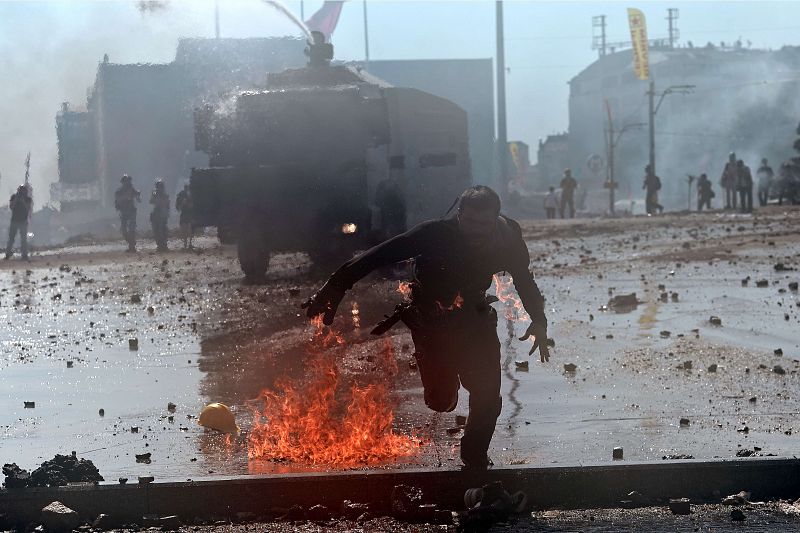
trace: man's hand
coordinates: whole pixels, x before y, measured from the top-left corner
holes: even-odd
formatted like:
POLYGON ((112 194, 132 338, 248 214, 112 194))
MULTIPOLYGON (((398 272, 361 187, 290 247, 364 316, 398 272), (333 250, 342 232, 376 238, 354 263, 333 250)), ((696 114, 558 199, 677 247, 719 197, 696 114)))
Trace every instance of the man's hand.
POLYGON ((546 326, 534 323, 531 323, 524 336, 519 339, 521 341, 527 340, 528 338, 533 337, 533 345, 529 352, 529 355, 533 355, 537 348, 539 349, 541 363, 548 362, 550 357, 548 345, 547 329, 546 326))
POLYGON ((301 304, 301 308, 306 309, 306 314, 308 318, 313 318, 323 313, 323 322, 326 326, 331 324, 345 292, 342 288, 332 285, 329 280, 325 285, 305 302, 301 304))

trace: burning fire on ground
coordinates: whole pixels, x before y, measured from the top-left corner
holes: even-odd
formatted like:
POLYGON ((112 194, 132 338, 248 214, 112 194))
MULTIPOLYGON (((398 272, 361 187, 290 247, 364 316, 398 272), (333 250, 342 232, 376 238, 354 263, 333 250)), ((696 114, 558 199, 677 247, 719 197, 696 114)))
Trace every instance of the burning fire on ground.
POLYGON ((393 412, 389 396, 389 381, 397 370, 391 338, 387 339, 379 359, 381 381, 364 385, 354 384, 348 388, 344 385, 335 361, 337 349, 345 344, 344 339, 328 328, 326 332, 319 318, 315 323, 315 332, 308 349, 312 359, 306 364, 309 371, 306 381, 282 380, 277 382, 274 390, 263 390, 258 399, 261 407, 255 410, 253 427, 248 438, 248 456, 251 460, 259 459, 346 468, 380 464, 415 454, 421 443, 419 439, 395 433, 393 429, 393 412))

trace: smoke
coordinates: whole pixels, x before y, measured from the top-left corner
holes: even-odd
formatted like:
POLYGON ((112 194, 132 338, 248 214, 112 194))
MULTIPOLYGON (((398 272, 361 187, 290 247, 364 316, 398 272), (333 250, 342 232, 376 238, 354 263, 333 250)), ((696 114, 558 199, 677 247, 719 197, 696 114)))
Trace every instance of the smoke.
POLYGON ((142 15, 146 15, 150 13, 154 13, 165 10, 169 7, 169 1, 163 0, 139 0, 136 4, 137 8, 142 15))
MULTIPOLYGON (((6 204, 11 193, 24 179, 26 153, 31 152, 31 180, 36 196, 36 205, 41 207, 49 202, 49 185, 58 180, 58 167, 55 117, 63 102, 70 102, 72 110, 85 109, 87 91, 94 83, 98 66, 106 53, 112 63, 167 63, 173 61, 178 40, 183 37, 214 37, 214 0, 204 0, 161 2, 162 8, 149 1, 145 17, 137 1, 103 2, 76 0, 68 2, 54 0, 38 2, 0 2, 0 64, 5 82, 0 103, 0 176, 0 205, 6 204)), ((246 2, 229 2, 220 0, 222 34, 227 37, 275 36, 296 34, 295 24, 282 17, 271 16, 257 0, 246 2)))
MULTIPOLYGON (((777 52, 745 50, 682 49, 660 69, 657 63, 653 69, 657 93, 673 85, 692 84, 696 86, 689 94, 674 93, 666 96, 656 116, 656 168, 663 185, 660 195, 663 205, 684 210, 687 206, 687 174, 707 173, 717 194, 714 205, 719 206, 721 191, 719 180, 729 153, 733 152, 749 166, 754 174, 762 158, 768 158, 773 169, 792 156, 793 133, 800 119, 800 101, 796 97, 800 83, 800 48, 787 47, 777 52)), ((618 181, 623 182, 621 198, 626 198, 629 190, 634 198, 643 198, 642 185, 645 165, 648 159, 647 128, 626 134, 616 153, 618 181)), ((643 87, 641 101, 635 112, 620 119, 631 123, 648 121, 646 99, 643 87)), ((692 188, 693 203, 697 192, 692 188)))

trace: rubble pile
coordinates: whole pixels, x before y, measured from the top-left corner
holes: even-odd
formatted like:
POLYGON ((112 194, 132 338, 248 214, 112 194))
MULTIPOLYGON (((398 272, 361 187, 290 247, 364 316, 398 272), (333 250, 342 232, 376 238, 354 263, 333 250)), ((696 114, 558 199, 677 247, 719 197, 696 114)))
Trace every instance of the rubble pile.
POLYGON ((86 459, 79 459, 74 455, 64 455, 56 454, 53 459, 43 462, 40 467, 30 473, 14 464, 5 464, 2 470, 5 477, 5 488, 42 487, 64 486, 69 483, 88 482, 97 482, 105 480, 91 461, 86 459))

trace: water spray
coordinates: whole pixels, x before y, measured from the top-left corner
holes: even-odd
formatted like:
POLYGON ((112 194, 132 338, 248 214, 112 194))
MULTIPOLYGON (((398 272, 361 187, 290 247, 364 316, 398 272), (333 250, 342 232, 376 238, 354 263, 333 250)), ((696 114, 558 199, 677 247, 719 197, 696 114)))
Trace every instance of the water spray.
POLYGON ((300 20, 279 0, 262 0, 268 5, 269 5, 290 19, 305 35, 308 40, 312 40, 311 32, 304 23, 300 20))

